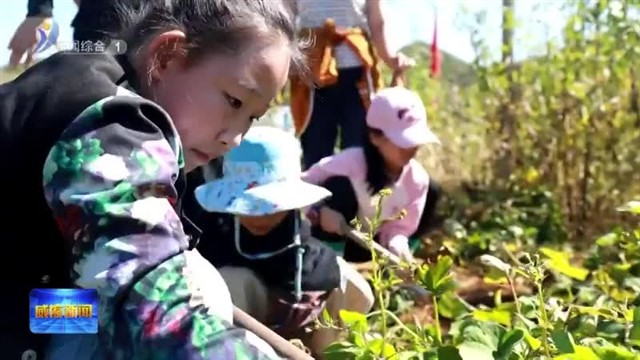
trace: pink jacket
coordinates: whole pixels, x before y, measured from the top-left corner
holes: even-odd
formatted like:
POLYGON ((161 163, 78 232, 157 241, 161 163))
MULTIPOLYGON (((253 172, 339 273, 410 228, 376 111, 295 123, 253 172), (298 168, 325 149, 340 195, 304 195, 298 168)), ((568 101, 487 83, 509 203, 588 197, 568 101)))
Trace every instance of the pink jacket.
MULTIPOLYGON (((406 210, 406 214, 402 219, 385 221, 379 228, 377 233, 380 237, 380 243, 387 248, 391 243, 408 242, 408 237, 416 231, 425 205, 429 182, 429 177, 425 170, 417 161, 412 159, 410 163, 405 167, 397 182, 390 187, 392 194, 386 197, 382 205, 382 220, 397 216, 402 210, 406 210)), ((379 194, 369 195, 368 186, 366 179, 366 165, 363 148, 349 148, 338 154, 323 159, 302 174, 302 179, 308 182, 320 185, 327 179, 334 176, 344 176, 350 179, 358 201, 358 217, 363 225, 367 225, 365 218, 373 219, 375 212, 375 207, 379 198, 379 194)))

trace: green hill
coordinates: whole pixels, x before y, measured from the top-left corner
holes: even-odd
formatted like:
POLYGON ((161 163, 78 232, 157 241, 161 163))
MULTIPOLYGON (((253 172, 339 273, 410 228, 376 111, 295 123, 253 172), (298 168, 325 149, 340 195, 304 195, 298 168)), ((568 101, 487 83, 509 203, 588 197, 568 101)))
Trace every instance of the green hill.
MULTIPOLYGON (((442 58, 442 68, 441 75, 442 79, 450 83, 463 87, 467 86, 475 82, 475 72, 472 65, 443 50, 440 50, 442 58)), ((429 67, 431 62, 431 52, 430 47, 431 45, 421 41, 418 41, 404 47, 400 50, 405 54, 415 59, 419 66, 425 66, 429 67)))

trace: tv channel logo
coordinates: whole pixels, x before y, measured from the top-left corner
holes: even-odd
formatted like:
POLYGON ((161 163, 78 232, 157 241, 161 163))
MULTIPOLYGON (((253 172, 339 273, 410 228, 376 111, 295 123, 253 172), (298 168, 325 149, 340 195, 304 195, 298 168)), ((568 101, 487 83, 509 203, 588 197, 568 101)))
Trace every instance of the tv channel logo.
POLYGON ((59 35, 59 27, 57 23, 52 19, 45 19, 41 25, 36 29, 36 37, 37 41, 34 49, 34 53, 38 53, 43 52, 50 48, 51 46, 55 46, 57 43, 59 35))
POLYGON ((30 294, 30 329, 33 334, 95 334, 98 330, 98 295, 96 289, 33 289, 30 294))

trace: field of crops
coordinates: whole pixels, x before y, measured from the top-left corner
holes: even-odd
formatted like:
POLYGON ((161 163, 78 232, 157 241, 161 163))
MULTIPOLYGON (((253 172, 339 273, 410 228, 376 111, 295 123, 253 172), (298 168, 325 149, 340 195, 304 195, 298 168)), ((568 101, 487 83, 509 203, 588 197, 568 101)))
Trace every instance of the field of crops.
MULTIPOLYGON (((443 141, 443 147, 424 149, 418 156, 432 177, 444 186, 445 198, 439 209, 439 223, 425 239, 417 255, 422 264, 399 269, 379 257, 359 270, 371 276, 378 301, 372 314, 342 313, 343 324, 332 324, 324 317, 318 326, 341 326, 347 335, 345 341, 334 344, 326 351, 328 359, 390 359, 489 360, 538 359, 615 360, 640 359, 640 103, 638 67, 640 63, 640 0, 575 0, 566 3, 573 13, 565 27, 562 45, 549 43, 545 54, 520 62, 490 62, 484 57, 485 39, 473 37, 479 56, 473 64, 445 62, 442 79, 429 78, 428 46, 416 43, 405 50, 419 62, 407 75, 407 86, 419 93, 427 104, 430 124, 443 141), (400 284, 416 283, 428 291, 428 296, 417 297, 400 284)), ((0 83, 12 79, 17 72, 0 73, 0 83)))
MULTIPOLYGON (((573 15, 565 26, 563 45, 549 43, 545 54, 517 63, 489 63, 481 55, 473 65, 475 77, 472 83, 429 79, 427 58, 408 74, 408 86, 420 93, 427 104, 431 125, 443 140, 442 148, 422 151, 421 160, 433 178, 444 183, 447 198, 440 209, 441 225, 429 235, 418 255, 425 263, 413 271, 413 280, 431 292, 427 299, 416 299, 397 286, 407 280, 407 269, 402 277, 389 274, 383 258, 368 268, 376 283, 378 304, 372 314, 343 313, 349 336, 347 341, 333 345, 329 352, 332 359, 438 359, 442 360, 527 359, 640 359, 640 128, 640 113, 637 72, 640 56, 640 1, 567 1, 573 15)), ((424 45, 409 48, 417 58, 426 53, 424 45)), ((484 53, 485 39, 474 37, 480 55, 484 53)))

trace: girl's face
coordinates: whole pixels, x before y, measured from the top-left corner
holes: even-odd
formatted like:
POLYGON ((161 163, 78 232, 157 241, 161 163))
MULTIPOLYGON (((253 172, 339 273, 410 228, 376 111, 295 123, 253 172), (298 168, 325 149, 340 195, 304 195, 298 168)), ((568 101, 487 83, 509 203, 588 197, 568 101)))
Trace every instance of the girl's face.
POLYGON ((241 225, 247 229, 251 234, 258 236, 262 236, 267 234, 285 219, 288 211, 282 211, 274 214, 259 216, 239 216, 239 220, 241 225))
MULTIPOLYGON (((224 154, 232 148, 238 145, 253 121, 263 115, 267 110, 272 100, 287 81, 291 52, 285 37, 280 37, 266 41, 256 41, 254 45, 242 51, 240 55, 214 54, 207 56, 192 66, 187 66, 187 58, 180 51, 174 51, 163 60, 157 61, 151 73, 151 97, 169 113, 181 138, 184 152, 186 171, 190 171, 224 154)), ((152 50, 155 42, 159 50, 168 43, 184 44, 184 33, 175 30, 161 35, 148 47, 152 50)))
POLYGON ((402 148, 396 145, 383 134, 369 133, 370 139, 374 146, 376 146, 380 152, 388 168, 395 172, 400 172, 415 156, 419 148, 418 147, 402 148))

